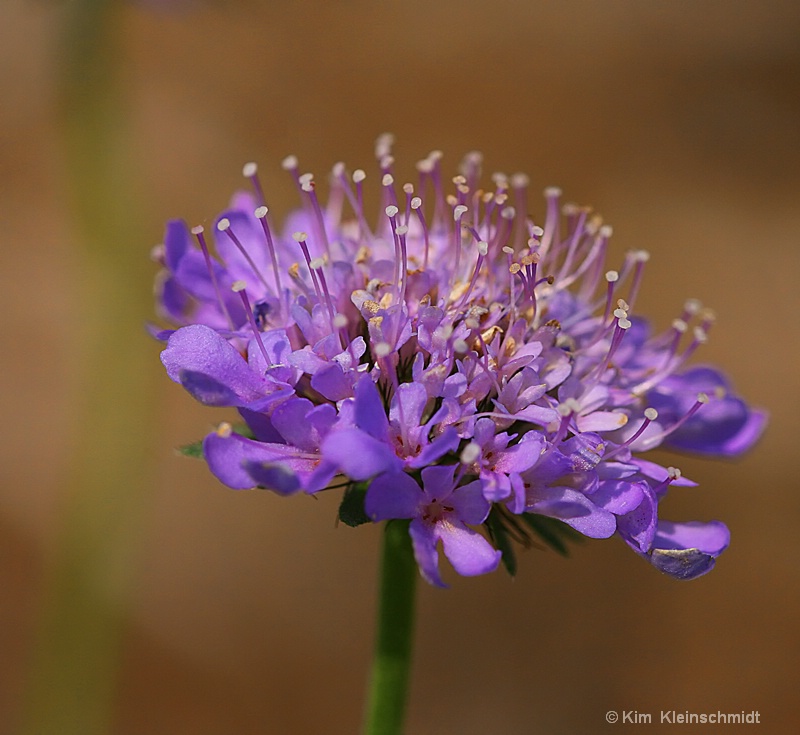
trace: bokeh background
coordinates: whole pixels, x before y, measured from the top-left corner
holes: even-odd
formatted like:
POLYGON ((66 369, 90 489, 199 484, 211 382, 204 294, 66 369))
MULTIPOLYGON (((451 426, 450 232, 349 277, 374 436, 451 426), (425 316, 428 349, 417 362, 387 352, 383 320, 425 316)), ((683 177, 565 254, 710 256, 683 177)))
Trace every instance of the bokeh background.
MULTIPOLYGON (((0 733, 186 735, 352 733, 358 729, 372 639, 378 531, 334 526, 337 497, 279 499, 271 494, 223 490, 197 461, 177 457, 173 448, 198 437, 225 415, 201 408, 161 373, 157 346, 143 332, 152 310, 150 253, 169 217, 207 225, 242 181, 241 165, 256 159, 274 213, 294 207, 294 188, 278 164, 290 152, 320 179, 338 159, 373 172, 372 143, 384 130, 394 132, 401 181, 431 149, 441 148, 451 172, 466 151, 482 149, 487 171, 528 172, 535 192, 557 183, 570 199, 595 206, 613 226, 616 252, 645 247, 653 253, 638 308, 665 327, 688 297, 700 297, 720 318, 699 358, 724 364, 742 395, 771 412, 771 427, 756 451, 736 463, 670 458, 701 487, 673 490, 664 510, 674 519, 725 519, 734 541, 711 576, 685 585, 661 576, 616 541, 584 543, 567 560, 535 549, 521 555, 518 578, 454 579, 448 592, 421 586, 408 732, 523 735, 625 731, 604 721, 606 710, 729 712, 760 710, 762 723, 746 731, 798 733, 798 500, 800 234, 800 4, 775 0, 726 2, 441 0, 310 2, 132 2, 4 0, 0 9, 0 182, 3 422, 0 467, 0 733)), ((641 731, 670 731, 655 723, 641 731)))

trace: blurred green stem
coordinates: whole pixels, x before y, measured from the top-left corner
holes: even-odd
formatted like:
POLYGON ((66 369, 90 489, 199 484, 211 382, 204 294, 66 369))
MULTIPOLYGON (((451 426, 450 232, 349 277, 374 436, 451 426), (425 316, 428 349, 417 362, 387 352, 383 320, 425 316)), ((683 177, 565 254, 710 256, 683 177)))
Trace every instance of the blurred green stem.
POLYGON ((41 615, 20 732, 30 735, 106 735, 111 732, 125 601, 131 590, 142 515, 151 473, 148 466, 153 424, 151 354, 142 324, 149 309, 148 260, 137 237, 130 144, 125 137, 118 58, 121 4, 112 0, 74 0, 63 4, 64 32, 57 59, 67 188, 74 224, 76 290, 79 313, 62 316, 70 320, 71 354, 79 358, 70 407, 71 456, 60 515, 61 526, 46 573, 41 615))
POLYGON ((384 532, 376 638, 369 700, 366 711, 365 735, 398 735, 403 732, 413 643, 415 587, 419 572, 413 555, 407 522, 389 521, 384 532))

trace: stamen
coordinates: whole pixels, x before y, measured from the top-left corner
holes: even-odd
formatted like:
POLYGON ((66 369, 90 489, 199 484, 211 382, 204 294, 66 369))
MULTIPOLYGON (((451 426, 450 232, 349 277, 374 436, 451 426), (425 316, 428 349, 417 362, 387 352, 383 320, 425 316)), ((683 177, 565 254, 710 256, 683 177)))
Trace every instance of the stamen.
POLYGON ((270 255, 272 264, 276 291, 279 301, 281 300, 282 290, 280 278, 280 271, 272 237, 267 221, 268 208, 264 205, 255 210, 254 215, 260 221, 270 255))
POLYGON ((643 271, 645 263, 649 260, 650 256, 649 252, 645 250, 638 250, 632 254, 635 264, 635 270, 629 293, 628 300, 631 306, 634 304, 641 284, 643 271))
POLYGON ((299 245, 306 261, 313 286, 320 304, 324 304, 324 299, 317 276, 315 269, 311 265, 311 259, 307 244, 307 234, 304 232, 296 232, 291 236, 299 245))
POLYGON ((604 275, 608 285, 607 290, 605 308, 601 324, 601 328, 608 322, 611 310, 616 282, 619 280, 619 273, 614 270, 610 270, 604 275))
POLYGON ((580 412, 580 404, 573 398, 569 398, 557 406, 556 410, 561 417, 560 423, 556 433, 552 441, 552 445, 557 445, 563 440, 567 433, 569 424, 574 414, 580 412))
POLYGON ((256 276, 269 291, 269 286, 252 259, 232 229, 229 218, 221 218, 217 224, 217 231, 224 232, 240 251, 247 261, 256 276))
POLYGON ((661 431, 660 433, 645 440, 642 445, 643 451, 651 448, 685 424, 699 410, 701 406, 709 402, 709 396, 702 392, 698 394, 695 402, 686 414, 670 426, 661 431))
POLYGON ((330 259, 332 258, 324 218, 315 189, 316 187, 312 174, 305 174, 300 177, 301 186, 301 190, 306 193, 310 201, 312 211, 314 216, 317 233, 316 233, 323 245, 325 251, 330 259))
POLYGON ((559 200, 562 193, 561 189, 557 187, 549 187, 544 190, 544 195, 547 201, 547 208, 544 229, 544 233, 541 240, 541 254, 543 258, 547 255, 552 243, 558 241, 560 225, 559 208, 559 200))
POLYGON ((242 173, 244 177, 249 179, 254 189, 258 201, 260 205, 265 206, 266 203, 262 187, 257 173, 258 169, 256 162, 248 162, 243 167, 242 173))
POLYGON ((462 464, 467 465, 471 465, 481 456, 482 452, 480 445, 473 441, 465 446, 460 455, 459 459, 462 464))
POLYGON ((622 451, 629 446, 640 437, 647 428, 658 416, 658 412, 655 408, 649 407, 644 410, 644 420, 637 430, 624 442, 610 451, 605 453, 603 458, 606 460, 622 451))
POLYGON ((389 343, 381 341, 374 344, 372 349, 373 355, 377 358, 384 358, 393 352, 392 347, 389 343))
MULTIPOLYGON (((329 318, 329 322, 332 333, 337 332, 335 325, 335 319, 336 313, 332 298, 329 290, 323 269, 325 263, 325 259, 320 257, 314 259, 309 262, 309 267, 313 273, 317 276, 327 309, 329 318)), ((341 338, 339 335, 340 345, 342 345, 341 338)))
POLYGON ((222 296, 218 281, 214 271, 213 264, 205 238, 204 233, 204 228, 200 226, 192 228, 191 232, 197 240, 203 254, 205 262, 220 308, 225 315, 229 324, 231 331, 235 331, 236 327, 233 321, 222 296))
POLYGON ((427 269, 429 261, 430 240, 428 228, 422 207, 422 199, 419 197, 415 197, 411 199, 410 206, 415 212, 418 218, 423 231, 424 243, 424 250, 423 269, 427 269))
POLYGON ((227 422, 221 422, 215 432, 217 436, 221 438, 226 439, 230 437, 233 433, 233 429, 231 424, 227 422))
POLYGON ((455 263, 453 273, 453 281, 451 285, 451 290, 456 284, 458 278, 460 267, 461 243, 461 218, 469 209, 464 205, 456 205, 453 210, 453 218, 454 222, 453 233, 453 247, 455 251, 455 263))
POLYGON ((267 366, 272 362, 268 355, 261 337, 261 334, 246 291, 246 285, 244 281, 238 280, 232 286, 232 291, 239 294, 254 333, 255 338, 267 366))

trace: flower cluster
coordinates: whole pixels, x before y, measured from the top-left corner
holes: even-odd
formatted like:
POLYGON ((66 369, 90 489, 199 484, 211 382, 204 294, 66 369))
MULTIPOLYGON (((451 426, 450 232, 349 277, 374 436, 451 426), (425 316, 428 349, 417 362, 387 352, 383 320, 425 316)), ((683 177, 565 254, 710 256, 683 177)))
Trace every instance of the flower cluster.
POLYGON ((230 488, 266 488, 284 496, 346 486, 342 517, 349 522, 407 519, 419 570, 429 582, 442 586, 437 543, 458 573, 472 576, 494 570, 502 559, 513 570, 513 540, 530 541, 535 534, 558 545, 569 528, 591 538, 621 537, 635 552, 667 574, 687 580, 709 571, 730 540, 727 528, 720 521, 677 523, 659 519, 659 506, 670 486, 694 486, 675 468, 657 465, 641 456, 659 445, 724 457, 738 454, 756 442, 765 422, 764 413, 749 409, 714 367, 686 367, 687 360, 706 339, 714 315, 691 300, 667 330, 657 334, 633 311, 648 256, 644 251, 629 252, 617 271, 604 264, 611 228, 585 208, 560 204, 560 190, 546 189, 544 218, 535 221, 526 209, 527 176, 494 174, 491 187, 481 188, 481 156, 469 153, 451 183, 445 181, 437 151, 418 163, 419 185, 395 183, 390 135, 377 142, 381 205, 377 221, 366 215, 362 169, 348 174, 343 163, 333 167, 327 204, 319 200, 313 175, 301 174, 294 156, 282 162, 298 188, 303 208, 289 216, 282 235, 272 221, 254 163, 244 166, 253 193, 239 195, 213 225, 214 256, 202 228, 171 221, 154 256, 163 267, 156 286, 162 316, 178 327, 155 335, 167 342, 161 358, 170 377, 205 405, 238 409, 242 428, 223 423, 202 442, 202 452, 213 474, 230 488))

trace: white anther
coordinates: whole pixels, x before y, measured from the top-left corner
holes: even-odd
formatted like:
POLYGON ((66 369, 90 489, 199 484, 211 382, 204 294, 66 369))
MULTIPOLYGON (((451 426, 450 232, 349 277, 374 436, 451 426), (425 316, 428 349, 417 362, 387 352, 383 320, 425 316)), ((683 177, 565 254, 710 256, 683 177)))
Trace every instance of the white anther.
POLYGON ((675 319, 672 323, 672 328, 677 332, 682 334, 686 332, 688 328, 688 324, 683 320, 679 319, 675 319))
POLYGON ((201 226, 194 226, 190 231, 192 235, 196 236, 201 234, 204 232, 204 228, 201 226))
POLYGON ((298 164, 298 158, 294 155, 290 155, 282 160, 281 165, 283 169, 289 171, 297 168, 298 164))
POLYGON ((353 182, 357 184, 362 182, 366 177, 366 173, 361 169, 357 169, 352 173, 352 178, 353 182))
POLYGON ((408 227, 404 225, 401 225, 396 228, 395 229, 395 233, 399 236, 405 235, 408 231, 408 227))
POLYGON ((479 241, 477 244, 477 249, 481 255, 486 256, 488 252, 488 243, 484 241, 479 241))
POLYGON ((391 218, 397 215, 399 211, 398 207, 393 205, 389 205, 384 210, 386 215, 391 218))
POLYGON ((460 462, 465 465, 469 465, 475 462, 481 455, 481 446, 475 442, 471 442, 466 445, 460 456, 460 462))
POLYGON ((294 232, 292 237, 297 243, 306 242, 308 235, 304 232, 294 232))
POLYGON ((609 225, 602 225, 599 229, 599 233, 602 237, 607 238, 611 237, 613 233, 613 228, 609 225))
POLYGON ((433 150, 428 154, 428 159, 435 163, 436 161, 441 160, 444 154, 441 150, 433 150))
POLYGON ((349 321, 346 315, 342 313, 337 313, 333 319, 333 326, 338 329, 344 328, 348 325, 349 321))
POLYGON ((679 479, 682 475, 681 470, 675 467, 669 466, 667 470, 668 475, 671 480, 675 480, 679 479))
POLYGON ((465 213, 468 211, 468 207, 464 205, 457 205, 453 211, 453 215, 454 221, 458 221, 463 215, 465 213))
POLYGON ((269 210, 266 206, 261 206, 256 209, 254 213, 255 217, 259 219, 263 219, 267 214, 269 210))
POLYGON ((611 270, 605 273, 605 277, 608 283, 613 283, 619 280, 619 274, 616 270, 611 270))
POLYGON ((417 210, 422 205, 422 201, 420 197, 413 197, 411 200, 410 205, 413 210, 417 210))
POLYGON ((301 185, 304 185, 313 182, 313 173, 304 173, 298 177, 298 180, 301 185))
POLYGON ((431 173, 434 167, 434 162, 429 159, 422 159, 416 163, 417 170, 421 173, 431 173))
POLYGON ((700 327, 696 327, 693 331, 693 335, 695 340, 699 343, 706 343, 708 339, 708 336, 705 330, 700 327))
POLYGON ((508 177, 505 173, 501 172, 494 172, 491 176, 493 183, 499 188, 505 189, 508 188, 508 177))
POLYGON ((338 162, 333 165, 332 170, 332 174, 334 178, 341 178, 345 173, 346 166, 344 162, 338 162))
POLYGON ((645 418, 653 422, 658 416, 658 411, 654 408, 650 407, 644 410, 644 414, 645 418))
POLYGON ((623 299, 618 299, 617 304, 619 308, 629 312, 630 308, 627 302, 623 299))
POLYGON ((387 356, 392 353, 392 348, 390 344, 382 341, 375 344, 373 350, 374 355, 378 358, 382 358, 387 356))
POLYGON ((623 309, 617 309, 613 312, 613 316, 619 319, 623 319, 627 318, 627 313, 628 312, 623 309))
POLYGON ((243 280, 237 280, 232 284, 231 289, 233 292, 238 293, 246 289, 246 282, 243 280))
POLYGON ((561 196, 562 190, 558 187, 547 187, 544 191, 544 196, 548 198, 553 198, 561 196))
POLYGON ((702 303, 697 299, 692 299, 687 300, 684 305, 684 309, 687 314, 693 315, 700 311, 702 307, 702 303))
POLYGON ((523 188, 528 186, 530 182, 528 175, 524 173, 517 173, 512 175, 511 179, 511 183, 512 187, 517 188, 523 188))
POLYGON ((620 318, 617 323, 618 323, 619 328, 625 330, 629 329, 632 325, 631 321, 626 318, 620 318))
POLYGON ((412 194, 414 190, 414 186, 410 183, 407 183, 403 185, 403 191, 407 194, 412 194))
POLYGON ((641 263, 645 263, 650 259, 650 255, 649 251, 645 250, 639 250, 633 252, 633 258, 635 262, 641 263))
POLYGON ((701 404, 705 404, 709 402, 709 398, 707 394, 702 392, 697 395, 697 401, 701 403, 701 404))
POLYGON ((565 417, 571 414, 579 412, 581 407, 577 400, 573 398, 569 398, 557 406, 557 410, 560 415, 565 417))
POLYGON ((227 422, 221 422, 215 432, 220 438, 227 439, 232 435, 233 431, 231 424, 227 422))
POLYGON ((221 218, 217 224, 217 230, 221 232, 228 230, 230 227, 230 223, 229 219, 225 218, 221 218))
POLYGON ((257 171, 257 164, 254 162, 249 162, 244 165, 242 171, 243 177, 250 178, 256 175, 257 171))
POLYGON ((448 340, 452 334, 453 330, 453 326, 450 324, 446 324, 436 328, 434 334, 440 336, 443 340, 448 340))
POLYGON ((316 257, 310 261, 309 266, 313 270, 320 269, 325 265, 325 259, 321 257, 316 257))
POLYGON ((466 341, 460 338, 453 341, 453 348, 456 353, 463 354, 465 353, 470 349, 466 341))
POLYGON ((533 237, 538 238, 542 237, 544 234, 544 230, 541 226, 536 225, 531 228, 531 232, 533 236, 533 237))
POLYGON ((382 158, 390 153, 395 140, 394 134, 386 132, 381 134, 376 140, 375 147, 375 154, 378 159, 382 158))
POLYGON ((508 246, 504 246, 502 249, 503 252, 510 255, 513 255, 514 251, 512 247, 508 246))
POLYGON ((387 173, 382 178, 382 182, 381 182, 384 187, 391 186, 394 182, 394 178, 391 174, 387 173))
POLYGON ((503 208, 500 213, 501 217, 507 220, 512 220, 516 215, 516 211, 514 207, 510 206, 503 208))

